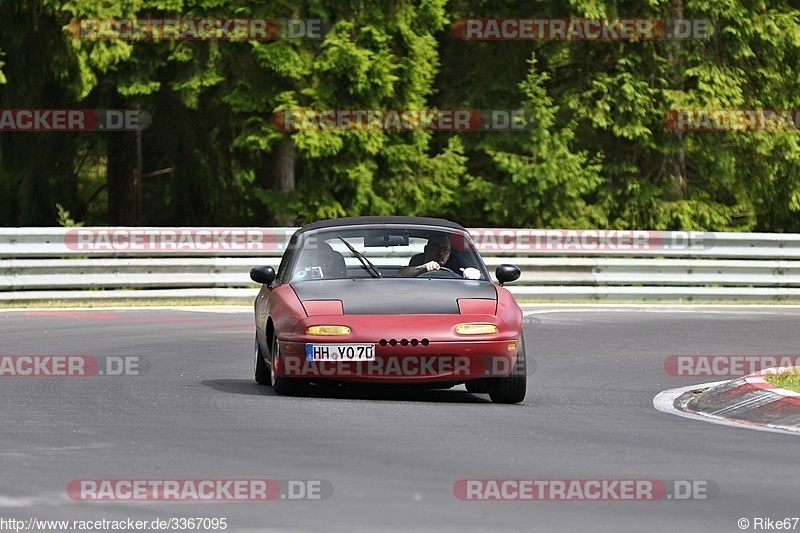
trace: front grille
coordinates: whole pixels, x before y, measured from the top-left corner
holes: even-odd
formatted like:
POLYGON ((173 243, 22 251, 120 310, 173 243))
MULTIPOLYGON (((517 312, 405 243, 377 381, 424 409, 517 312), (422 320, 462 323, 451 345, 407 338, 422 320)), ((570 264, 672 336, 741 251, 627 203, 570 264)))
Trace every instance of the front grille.
POLYGON ((398 345, 403 346, 413 346, 415 347, 419 345, 425 346, 429 346, 429 341, 427 338, 419 339, 414 338, 410 339, 403 338, 401 339, 382 339, 379 341, 379 345, 384 347, 388 345, 393 347, 398 345))

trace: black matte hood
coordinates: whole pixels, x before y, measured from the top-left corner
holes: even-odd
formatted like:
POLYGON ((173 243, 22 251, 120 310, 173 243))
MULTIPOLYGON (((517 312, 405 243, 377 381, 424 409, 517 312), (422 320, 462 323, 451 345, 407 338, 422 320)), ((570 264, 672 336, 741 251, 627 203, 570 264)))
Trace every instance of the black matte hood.
POLYGON ((494 285, 485 281, 479 281, 452 279, 437 279, 371 278, 362 279, 313 280, 291 283, 292 287, 301 301, 318 300, 341 300, 345 315, 394 314, 459 314, 458 299, 464 298, 497 300, 497 295, 494 285))

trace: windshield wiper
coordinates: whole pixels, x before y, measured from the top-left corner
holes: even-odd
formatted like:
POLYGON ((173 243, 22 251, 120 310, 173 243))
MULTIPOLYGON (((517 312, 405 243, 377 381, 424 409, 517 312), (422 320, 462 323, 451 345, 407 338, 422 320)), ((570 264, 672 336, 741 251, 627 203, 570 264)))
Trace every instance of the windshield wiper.
POLYGON ((338 235, 337 236, 347 247, 355 256, 361 263, 363 268, 368 271, 371 277, 376 278, 381 278, 382 274, 364 255, 359 252, 344 239, 338 235))

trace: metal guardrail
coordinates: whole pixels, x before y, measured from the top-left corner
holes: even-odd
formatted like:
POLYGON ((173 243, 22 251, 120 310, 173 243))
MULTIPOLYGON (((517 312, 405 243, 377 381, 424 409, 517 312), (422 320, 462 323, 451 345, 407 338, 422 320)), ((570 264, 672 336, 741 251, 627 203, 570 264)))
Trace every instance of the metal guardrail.
MULTIPOLYGON (((501 263, 515 263, 524 271, 519 281, 507 286, 518 297, 528 300, 582 300, 678 302, 701 301, 800 301, 800 234, 766 234, 582 230, 542 230, 481 228, 469 230, 491 271, 501 263)), ((253 266, 265 264, 276 266, 295 228, 0 228, 0 301, 28 301, 72 299, 202 298, 251 299, 258 290, 247 274, 253 266)))

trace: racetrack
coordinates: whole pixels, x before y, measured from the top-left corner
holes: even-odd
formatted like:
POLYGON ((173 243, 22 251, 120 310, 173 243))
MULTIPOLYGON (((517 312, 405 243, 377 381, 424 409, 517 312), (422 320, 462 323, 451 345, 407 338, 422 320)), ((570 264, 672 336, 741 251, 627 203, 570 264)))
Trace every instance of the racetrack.
POLYGON ((137 357, 141 375, 73 377, 0 377, 2 438, 0 449, 0 519, 57 518, 75 520, 227 517, 228 531, 631 531, 738 531, 739 519, 799 517, 795 461, 800 440, 795 436, 708 424, 656 411, 652 400, 660 391, 715 379, 671 376, 664 371, 664 359, 675 354, 799 354, 799 309, 773 307, 729 308, 570 308, 528 307, 525 331, 529 362, 529 393, 523 405, 498 405, 460 388, 448 391, 333 392, 317 390, 308 398, 278 397, 252 380, 252 312, 151 309, 0 312, 0 355, 80 355, 97 357, 137 357), (215 502, 75 501, 66 490, 71 481, 92 479, 255 479, 328 481, 334 494, 324 500, 215 502), (452 490, 458 479, 493 479, 591 479, 708 480, 720 488, 712 500, 672 501, 460 501, 452 490))

